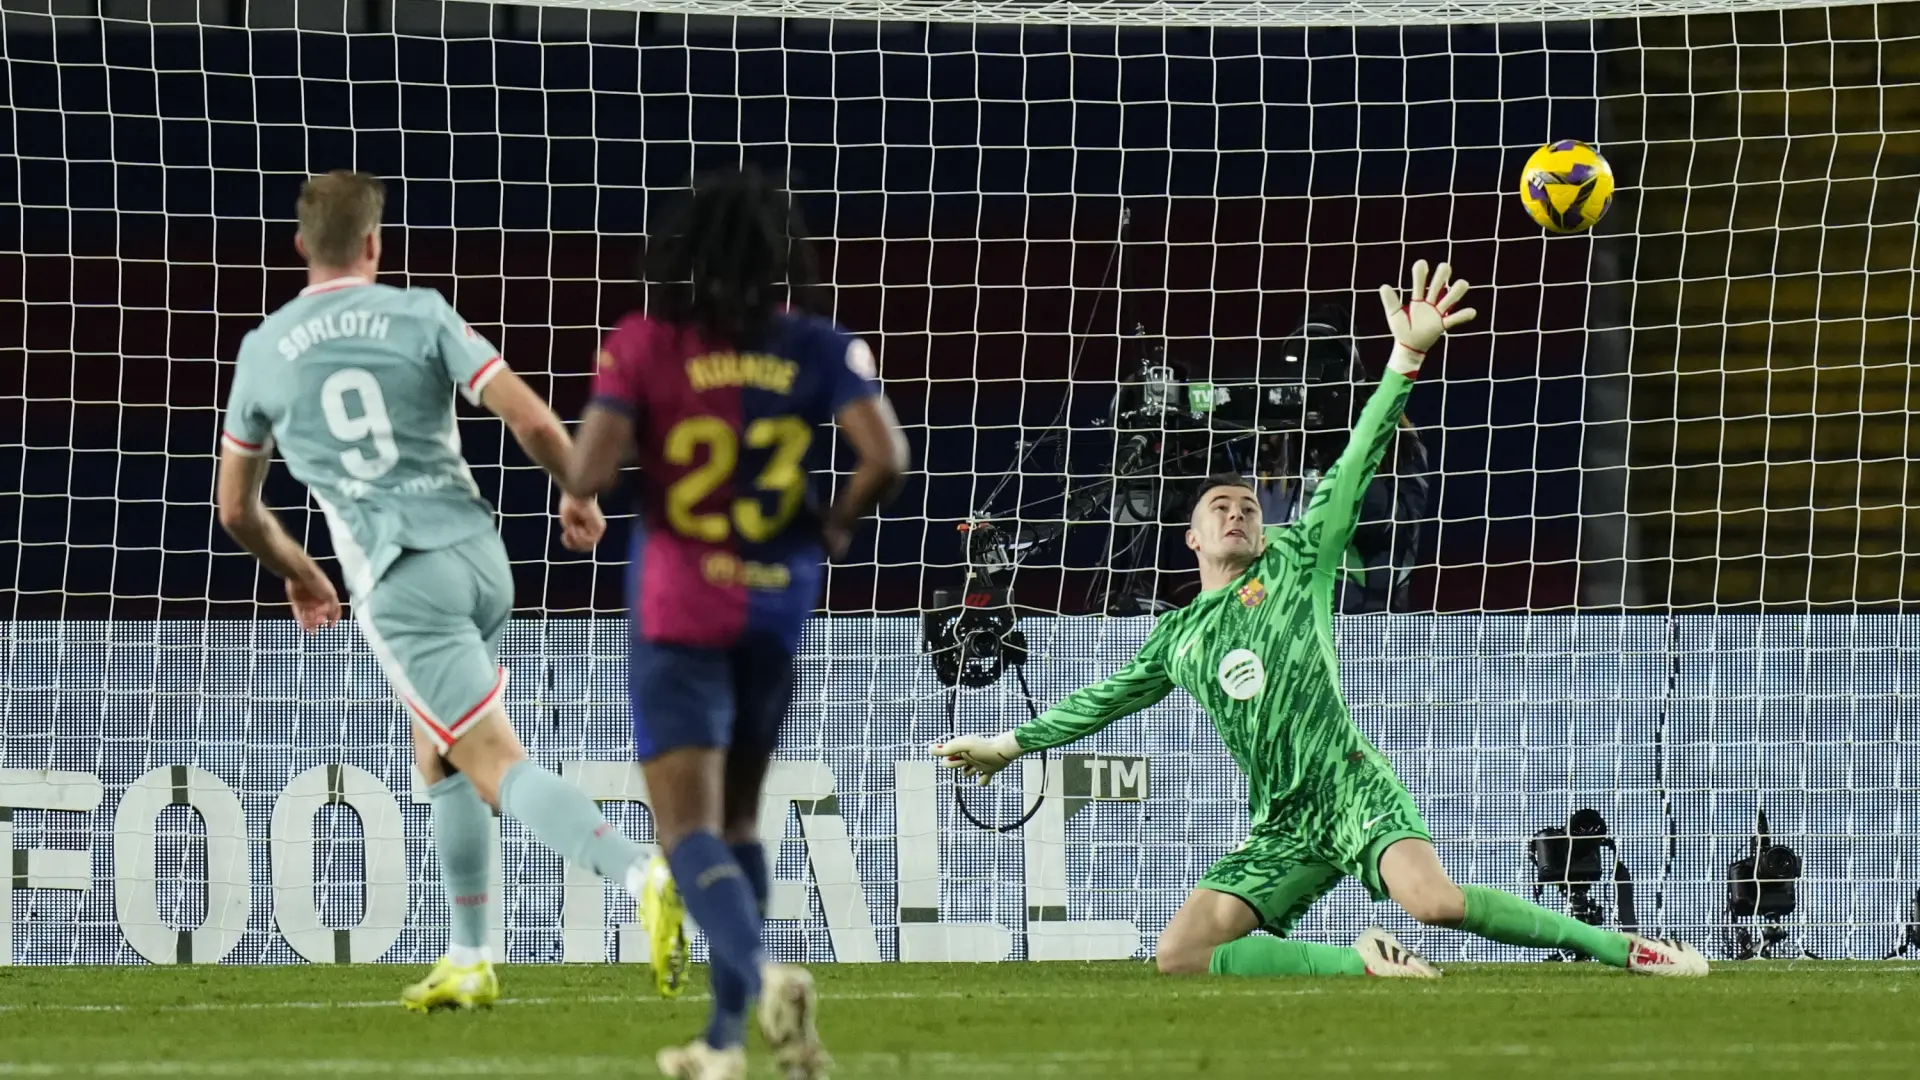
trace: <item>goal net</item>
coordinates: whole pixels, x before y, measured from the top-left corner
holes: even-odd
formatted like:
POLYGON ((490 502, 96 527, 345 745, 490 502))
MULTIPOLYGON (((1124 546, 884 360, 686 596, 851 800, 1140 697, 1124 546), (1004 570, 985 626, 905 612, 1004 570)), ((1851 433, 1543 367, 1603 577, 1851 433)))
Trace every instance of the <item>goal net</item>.
MULTIPOLYGON (((869 340, 916 451, 912 483, 837 566, 801 650, 799 693, 762 820, 777 865, 770 940, 782 958, 846 961, 1144 958, 1198 876, 1246 834, 1246 788, 1207 720, 1184 694, 979 788, 957 789, 924 755, 949 732, 998 732, 1124 663, 1162 612, 1198 589, 1178 524, 1195 479, 1217 466, 1259 476, 1270 518, 1289 515, 1345 422, 1301 388, 1376 377, 1388 343, 1370 293, 1418 258, 1449 259, 1474 286, 1481 320, 1448 341, 1412 395, 1354 608, 1335 620, 1354 719, 1395 763, 1457 879, 1532 894, 1590 919, 1687 936, 1711 955, 1887 956, 1919 920, 1920 734, 1909 702, 1915 677, 1911 344, 1920 166, 1920 6, 1756 5, 1732 0, 1113 2, 822 0, 496 4, 4 0, 0 118, 0 572, 0 844, 13 862, 0 902, 0 963, 426 961, 444 948, 447 916, 401 710, 351 623, 303 639, 270 580, 217 529, 211 504, 217 423, 239 338, 304 284, 290 217, 304 176, 346 166, 388 178, 388 278, 437 288, 570 418, 582 408, 598 338, 632 304, 632 261, 656 209, 697 170, 745 160, 787 174, 820 241, 833 316, 869 340), (1515 195, 1526 155, 1561 138, 1597 143, 1619 177, 1620 197, 1592 235, 1543 235, 1515 195), (993 664, 1017 624, 1026 663, 993 664)), ((463 412, 461 435, 514 558, 519 611, 505 644, 510 712, 533 756, 587 788, 635 838, 651 838, 625 704, 624 515, 593 557, 556 545, 547 484, 491 419, 463 412)), ((632 903, 501 823, 497 943, 512 960, 641 960, 632 903)), ((1333 942, 1382 921, 1439 960, 1541 957, 1411 926, 1349 881, 1312 909, 1294 932, 1333 942)), ((316 553, 328 547, 305 493, 276 466, 267 498, 316 553)))

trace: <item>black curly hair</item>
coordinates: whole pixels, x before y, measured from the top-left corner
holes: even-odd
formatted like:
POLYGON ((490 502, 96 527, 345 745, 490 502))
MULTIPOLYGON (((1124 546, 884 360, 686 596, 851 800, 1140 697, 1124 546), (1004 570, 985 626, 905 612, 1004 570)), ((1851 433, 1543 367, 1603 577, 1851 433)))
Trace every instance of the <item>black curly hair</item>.
POLYGON ((655 316, 740 348, 757 345, 772 318, 786 303, 805 308, 819 276, 804 224, 789 193, 759 170, 750 167, 718 169, 698 179, 689 196, 649 247, 642 274, 651 293, 649 309, 655 316))

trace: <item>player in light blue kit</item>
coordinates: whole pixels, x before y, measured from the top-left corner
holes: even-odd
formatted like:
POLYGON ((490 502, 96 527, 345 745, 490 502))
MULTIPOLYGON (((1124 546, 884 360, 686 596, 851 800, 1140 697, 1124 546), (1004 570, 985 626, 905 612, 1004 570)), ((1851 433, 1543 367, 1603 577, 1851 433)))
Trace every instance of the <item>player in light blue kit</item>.
MULTIPOLYGON (((221 525, 282 580, 296 618, 309 632, 339 620, 342 606, 326 574, 261 502, 261 486, 276 445, 293 475, 311 490, 325 515, 362 634, 413 717, 415 759, 427 789, 451 923, 449 952, 401 1000, 411 1010, 487 1005, 500 995, 487 939, 490 805, 522 821, 540 840, 569 860, 638 891, 640 848, 606 821, 586 794, 528 760, 502 705, 507 673, 496 662, 499 639, 513 607, 513 581, 494 518, 462 458, 452 398, 455 389, 502 417, 527 455, 553 475, 565 470, 572 442, 555 415, 436 291, 376 285, 384 191, 377 178, 338 171, 308 180, 299 196, 296 246, 309 264, 309 285, 243 340, 225 418, 217 495, 221 525)), ((595 500, 562 497, 563 541, 574 550, 591 550, 606 526, 595 500)))

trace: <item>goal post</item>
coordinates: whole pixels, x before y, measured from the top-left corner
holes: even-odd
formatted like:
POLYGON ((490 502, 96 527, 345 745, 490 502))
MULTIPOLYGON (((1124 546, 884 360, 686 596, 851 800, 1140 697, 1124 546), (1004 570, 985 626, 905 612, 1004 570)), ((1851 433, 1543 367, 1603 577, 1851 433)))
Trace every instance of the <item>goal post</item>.
MULTIPOLYGON (((303 639, 263 575, 216 528, 211 492, 219 414, 240 337, 304 283, 290 220, 299 181, 327 168, 363 168, 388 180, 387 278, 439 289, 570 419, 583 406, 597 340, 633 303, 632 265, 657 210, 697 170, 746 160, 786 175, 819 239, 831 314, 870 342, 915 448, 912 483, 837 565, 801 648, 798 694, 762 820, 774 859, 771 945, 783 959, 856 962, 1144 957, 1197 877, 1245 836, 1245 787, 1205 717, 1182 695, 979 788, 960 790, 924 754, 951 731, 998 731, 1118 667, 1196 586, 1177 505, 1207 465, 1242 466, 1284 516, 1316 459, 1299 425, 1249 431, 1237 410, 1300 384, 1289 359, 1346 339, 1376 375, 1387 342, 1370 294, 1415 258, 1450 259, 1473 284, 1481 319, 1438 353, 1408 406, 1426 466, 1403 527, 1384 528, 1389 610, 1337 617, 1344 683, 1358 723, 1400 770, 1459 880, 1530 893, 1591 918, 1687 936, 1711 955, 1886 956, 1919 917, 1920 732, 1904 703, 1920 641, 1910 549, 1913 278, 1920 185, 1920 6, 1625 0, 1151 2, 939 0, 453 3, 0 0, 0 429, 0 845, 15 871, 0 896, 0 963, 424 962, 445 946, 446 914, 402 712, 351 623, 303 639), (1518 204, 1519 166, 1536 146, 1567 137, 1598 143, 1620 178, 1617 202, 1592 235, 1545 236, 1518 204), (938 654, 976 595, 995 642, 1023 633, 1026 660, 946 674, 938 654), (1609 843, 1567 840, 1596 811, 1609 843)), ((652 835, 630 749, 621 597, 627 506, 598 554, 579 558, 554 543, 548 486, 492 419, 463 411, 460 434, 514 559, 519 609, 504 646, 509 712, 534 756, 588 790, 638 840, 652 835)), ((497 944, 512 961, 634 961, 645 954, 631 904, 501 823, 497 944)), ((1538 959, 1537 954, 1416 930, 1348 883, 1312 910, 1296 932, 1334 942, 1380 920, 1436 959, 1538 959)), ((304 493, 276 466, 267 493, 297 537, 328 550, 304 493)))
POLYGON ((1763 0, 1758 4, 1734 0, 1501 0, 1383 0, 1198 0, 849 0, 526 0, 529 5, 712 18, 813 19, 1055 27, 1062 26, 1156 29, 1197 27, 1226 29, 1399 27, 1440 25, 1481 26, 1505 23, 1579 23, 1661 16, 1776 12, 1785 9, 1841 6, 1846 0, 1763 0))

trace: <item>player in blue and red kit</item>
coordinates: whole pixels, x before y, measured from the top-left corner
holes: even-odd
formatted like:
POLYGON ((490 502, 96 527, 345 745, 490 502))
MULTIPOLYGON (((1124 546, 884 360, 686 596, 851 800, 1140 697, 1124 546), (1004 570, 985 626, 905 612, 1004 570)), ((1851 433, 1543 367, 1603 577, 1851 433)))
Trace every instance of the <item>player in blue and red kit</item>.
POLYGON ((630 671, 636 753, 643 766, 665 865, 650 872, 642 903, 661 992, 676 993, 685 954, 682 915, 690 912, 710 938, 714 1011, 704 1038, 658 1053, 662 1073, 687 1080, 729 1080, 746 1075, 743 1037, 747 1004, 758 997, 760 1026, 791 1080, 817 1080, 829 1065, 815 1032, 813 983, 804 969, 766 963, 761 933, 770 874, 757 828, 762 783, 791 697, 794 649, 819 595, 824 557, 843 553, 852 529, 897 483, 907 466, 907 447, 890 405, 878 389, 873 355, 865 343, 833 322, 788 308, 813 280, 813 260, 789 195, 755 172, 725 171, 704 179, 650 258, 651 315, 629 314, 606 339, 566 489, 576 496, 608 490, 623 463, 638 454, 639 516, 632 542, 630 671), (856 453, 854 472, 824 512, 809 499, 808 451, 829 449, 835 422, 856 453))

